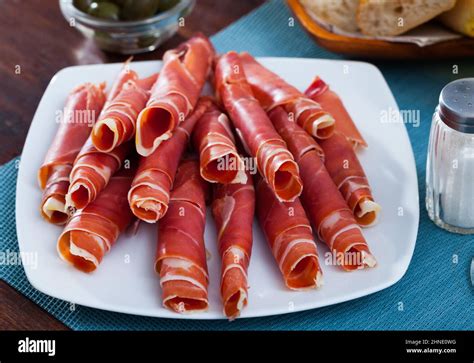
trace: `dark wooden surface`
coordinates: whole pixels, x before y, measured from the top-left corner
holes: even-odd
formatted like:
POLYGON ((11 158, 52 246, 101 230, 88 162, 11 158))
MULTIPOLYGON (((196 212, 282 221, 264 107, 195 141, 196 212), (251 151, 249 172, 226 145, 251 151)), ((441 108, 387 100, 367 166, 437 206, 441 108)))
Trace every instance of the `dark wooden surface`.
MULTIPOLYGON (((76 29, 69 27, 61 14, 56 0, 2 0, 0 12, 0 82, 0 165, 21 153, 30 123, 41 97, 52 76, 62 68, 73 65, 118 62, 125 60, 126 56, 115 55, 102 52, 91 42, 82 37, 76 29), (19 66, 20 74, 15 73, 19 66)), ((163 51, 176 45, 195 32, 199 31, 210 36, 260 5, 264 0, 197 0, 194 10, 178 33, 155 52, 135 56, 135 60, 145 60, 160 59, 163 51)), ((57 330, 68 328, 2 281, 0 281, 0 330, 13 329, 57 330)))

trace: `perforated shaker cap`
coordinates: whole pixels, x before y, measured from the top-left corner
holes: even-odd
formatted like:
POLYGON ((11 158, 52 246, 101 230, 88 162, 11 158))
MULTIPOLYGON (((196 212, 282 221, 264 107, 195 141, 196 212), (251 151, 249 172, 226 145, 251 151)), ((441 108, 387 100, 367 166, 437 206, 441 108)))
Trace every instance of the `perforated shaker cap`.
POLYGON ((449 83, 442 89, 439 100, 439 114, 444 123, 456 130, 465 133, 474 133, 474 78, 465 78, 463 79, 459 79, 449 83))

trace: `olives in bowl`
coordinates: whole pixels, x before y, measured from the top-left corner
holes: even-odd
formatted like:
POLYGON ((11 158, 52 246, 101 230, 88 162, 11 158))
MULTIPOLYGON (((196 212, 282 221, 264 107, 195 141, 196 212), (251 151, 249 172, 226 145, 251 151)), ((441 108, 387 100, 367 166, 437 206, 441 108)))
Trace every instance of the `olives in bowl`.
POLYGON ((194 6, 195 0, 59 0, 61 10, 69 25, 75 27, 88 38, 93 39, 100 48, 107 51, 125 54, 134 54, 153 50, 177 32, 179 26, 182 22, 182 18, 188 15, 194 6))
POLYGON ((169 10, 178 4, 180 0, 109 0, 105 1, 99 0, 74 0, 73 5, 79 10, 98 18, 113 20, 132 21, 145 19, 169 10))

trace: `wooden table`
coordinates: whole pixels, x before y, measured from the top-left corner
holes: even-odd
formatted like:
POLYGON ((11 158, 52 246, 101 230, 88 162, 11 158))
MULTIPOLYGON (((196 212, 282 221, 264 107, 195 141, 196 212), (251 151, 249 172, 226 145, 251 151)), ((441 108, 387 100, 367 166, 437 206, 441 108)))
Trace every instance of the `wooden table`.
MULTIPOLYGON (((2 129, 0 136, 0 165, 21 153, 30 123, 42 95, 53 75, 62 68, 73 65, 115 62, 125 61, 126 57, 102 52, 94 44, 87 40, 75 29, 68 26, 59 9, 58 1, 33 0, 23 1, 6 0, 1 3, 0 20, 0 122, 2 129)), ((264 0, 247 0, 243 1, 223 0, 198 0, 194 10, 178 33, 155 52, 135 56, 135 60, 149 60, 160 59, 163 51, 176 45, 195 32, 199 31, 210 36, 260 5, 264 0)), ((5 283, 0 280, 0 330, 20 329, 49 330, 67 330, 67 327, 5 283)))

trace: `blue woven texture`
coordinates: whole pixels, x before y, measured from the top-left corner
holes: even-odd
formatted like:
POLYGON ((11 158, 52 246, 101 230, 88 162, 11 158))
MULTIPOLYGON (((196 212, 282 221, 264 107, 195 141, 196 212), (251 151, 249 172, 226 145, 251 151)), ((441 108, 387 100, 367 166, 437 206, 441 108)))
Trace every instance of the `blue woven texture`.
MULTIPOLYGON (((459 60, 433 63, 409 62, 380 62, 376 63, 383 73, 402 110, 420 109, 421 121, 419 127, 407 126, 415 156, 419 182, 421 219, 416 248, 411 264, 405 276, 395 285, 378 293, 349 302, 310 311, 271 317, 238 320, 231 323, 224 321, 192 321, 141 317, 109 312, 78 306, 71 312, 69 303, 46 296, 34 289, 28 282, 21 266, 0 266, 0 277, 8 283, 70 327, 77 330, 227 330, 327 330, 446 329, 474 329, 474 291, 469 281, 469 265, 474 252, 473 237, 450 234, 439 229, 432 224, 426 214, 424 204, 425 159, 431 118, 441 88, 452 79, 474 75, 474 64, 459 60)), ((256 56, 286 56, 336 59, 341 57, 318 47, 296 22, 291 26, 291 14, 282 1, 277 0, 269 2, 216 35, 212 39, 219 53, 233 49, 239 51, 247 50, 256 56)), ((18 251, 15 227, 15 186, 17 174, 16 161, 14 160, 0 167, 0 179, 2 183, 0 190, 0 251, 18 251)))

